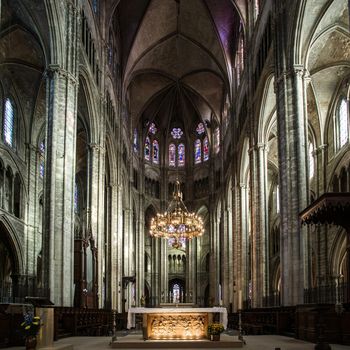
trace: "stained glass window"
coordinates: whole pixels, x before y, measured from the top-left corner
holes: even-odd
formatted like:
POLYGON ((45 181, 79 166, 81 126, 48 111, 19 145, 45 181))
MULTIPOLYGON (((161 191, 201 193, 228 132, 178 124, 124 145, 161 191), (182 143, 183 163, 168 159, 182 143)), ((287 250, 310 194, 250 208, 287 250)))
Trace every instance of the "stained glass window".
POLYGON ((149 132, 154 135, 157 133, 157 129, 156 125, 152 122, 149 127, 149 132))
POLYGON ((134 129, 133 138, 133 149, 135 153, 138 153, 138 133, 136 128, 134 129))
POLYGON ((113 60, 113 39, 111 31, 109 36, 108 53, 108 62, 111 67, 113 60))
POLYGON ((194 146, 195 150, 195 164, 197 164, 201 163, 201 140, 197 139, 195 142, 194 146))
POLYGON ((92 0, 93 9, 94 13, 97 13, 98 9, 98 0, 92 0))
POLYGON ((220 129, 218 128, 216 128, 214 132, 214 150, 216 154, 219 153, 220 149, 220 129))
POLYGON ((180 139, 182 137, 183 133, 184 132, 180 129, 182 128, 173 128, 171 132, 172 137, 175 139, 180 139))
POLYGON ((40 143, 39 147, 40 159, 39 170, 39 174, 42 179, 44 177, 45 165, 45 161, 44 163, 45 157, 45 142, 44 140, 40 143))
POLYGON ((199 123, 196 129, 196 131, 198 135, 202 135, 205 131, 205 128, 203 123, 201 123, 203 122, 199 123))
POLYGON ((176 148, 174 144, 170 144, 169 147, 169 166, 175 167, 176 163, 176 148))
POLYGON ((258 0, 254 0, 254 14, 255 20, 257 19, 260 11, 260 1, 258 0))
POLYGON ((79 194, 78 185, 76 181, 74 191, 74 210, 77 214, 79 208, 79 204, 78 206, 79 200, 79 194))
POLYGON ((175 283, 177 284, 174 284, 172 289, 173 303, 179 303, 180 301, 180 288, 179 284, 175 283))
POLYGON ((158 142, 159 141, 155 140, 153 142, 153 148, 152 146, 153 151, 152 156, 153 163, 158 164, 159 164, 159 147, 158 142))
POLYGON ((339 122, 338 120, 339 140, 339 146, 340 148, 344 146, 348 141, 349 135, 349 122, 348 105, 347 100, 343 98, 340 103, 339 108, 338 114, 339 122))
POLYGON ((206 136, 203 141, 203 159, 204 161, 208 161, 209 159, 209 144, 208 137, 206 136))
POLYGON ((178 166, 182 167, 183 166, 185 165, 185 145, 181 143, 181 144, 178 145, 178 166))
POLYGON ((13 146, 14 138, 14 133, 15 113, 15 109, 13 104, 10 98, 7 98, 5 101, 4 117, 3 126, 4 139, 5 143, 9 145, 9 146, 13 146))
POLYGON ((314 148, 312 143, 310 141, 309 148, 309 178, 312 179, 314 175, 315 171, 314 157, 313 152, 314 154, 314 148))
POLYGON ((144 148, 144 154, 145 160, 150 161, 150 150, 151 146, 150 141, 150 139, 147 135, 144 148))
MULTIPOLYGON (((179 248, 185 249, 186 247, 186 239, 184 237, 180 237, 180 239, 179 237, 177 241, 179 244, 179 248)), ((175 243, 176 239, 172 237, 168 239, 168 244, 169 248, 173 248, 173 244, 175 243)))

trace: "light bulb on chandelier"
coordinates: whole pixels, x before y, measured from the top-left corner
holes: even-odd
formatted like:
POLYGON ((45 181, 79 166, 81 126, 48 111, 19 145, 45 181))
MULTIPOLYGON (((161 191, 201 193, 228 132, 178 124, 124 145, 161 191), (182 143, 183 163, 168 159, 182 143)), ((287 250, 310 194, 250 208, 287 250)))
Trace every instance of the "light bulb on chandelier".
POLYGON ((174 239, 172 246, 175 248, 179 247, 179 240, 182 239, 190 240, 203 235, 204 231, 202 218, 195 214, 188 211, 182 199, 182 194, 179 181, 176 181, 175 185, 175 189, 173 193, 173 198, 167 209, 164 213, 157 213, 157 215, 151 219, 150 228, 150 235, 157 238, 174 239))

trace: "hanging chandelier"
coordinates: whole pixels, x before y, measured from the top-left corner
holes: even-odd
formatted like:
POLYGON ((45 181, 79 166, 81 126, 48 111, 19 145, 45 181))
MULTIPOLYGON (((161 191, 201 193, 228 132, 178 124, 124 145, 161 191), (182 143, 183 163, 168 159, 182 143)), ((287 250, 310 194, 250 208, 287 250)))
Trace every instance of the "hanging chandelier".
POLYGON ((195 214, 188 211, 182 199, 182 194, 179 181, 176 181, 172 200, 164 213, 157 213, 157 215, 151 219, 150 230, 150 236, 158 238, 173 239, 172 247, 177 248, 181 245, 179 239, 185 239, 189 240, 202 235, 204 231, 202 218, 195 214))

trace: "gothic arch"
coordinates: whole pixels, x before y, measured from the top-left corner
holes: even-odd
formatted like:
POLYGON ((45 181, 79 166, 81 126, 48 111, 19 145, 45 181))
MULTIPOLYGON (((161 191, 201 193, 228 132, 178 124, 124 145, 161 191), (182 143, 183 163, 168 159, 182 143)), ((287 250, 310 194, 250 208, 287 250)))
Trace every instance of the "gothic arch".
POLYGON ((13 274, 17 274, 19 275, 23 273, 24 269, 24 263, 22 247, 18 236, 17 235, 15 230, 12 225, 6 217, 5 215, 0 215, 0 223, 1 241, 4 243, 11 255, 11 261, 13 268, 13 274))
POLYGON ((97 110, 98 110, 96 98, 95 100, 94 95, 92 88, 94 84, 89 76, 84 66, 81 66, 80 69, 79 83, 78 100, 78 111, 85 120, 86 125, 91 143, 99 143, 100 128, 100 124, 98 121, 98 115, 97 110))
POLYGON ((274 76, 271 72, 266 79, 260 106, 259 105, 258 122, 258 129, 257 131, 258 135, 257 139, 259 143, 268 143, 269 128, 270 129, 274 119, 276 119, 276 97, 274 91, 274 76))
POLYGON ((330 250, 330 256, 329 254, 330 260, 330 271, 329 271, 332 276, 339 276, 341 269, 343 260, 346 253, 346 235, 345 231, 341 228, 337 228, 337 232, 334 240, 330 250))

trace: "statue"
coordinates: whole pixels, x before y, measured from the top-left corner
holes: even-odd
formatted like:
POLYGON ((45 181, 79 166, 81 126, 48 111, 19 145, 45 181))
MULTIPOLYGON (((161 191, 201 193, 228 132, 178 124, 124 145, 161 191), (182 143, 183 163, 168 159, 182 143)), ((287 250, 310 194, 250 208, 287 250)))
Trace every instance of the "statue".
POLYGON ((143 308, 145 305, 145 298, 143 294, 140 299, 140 304, 143 308))

